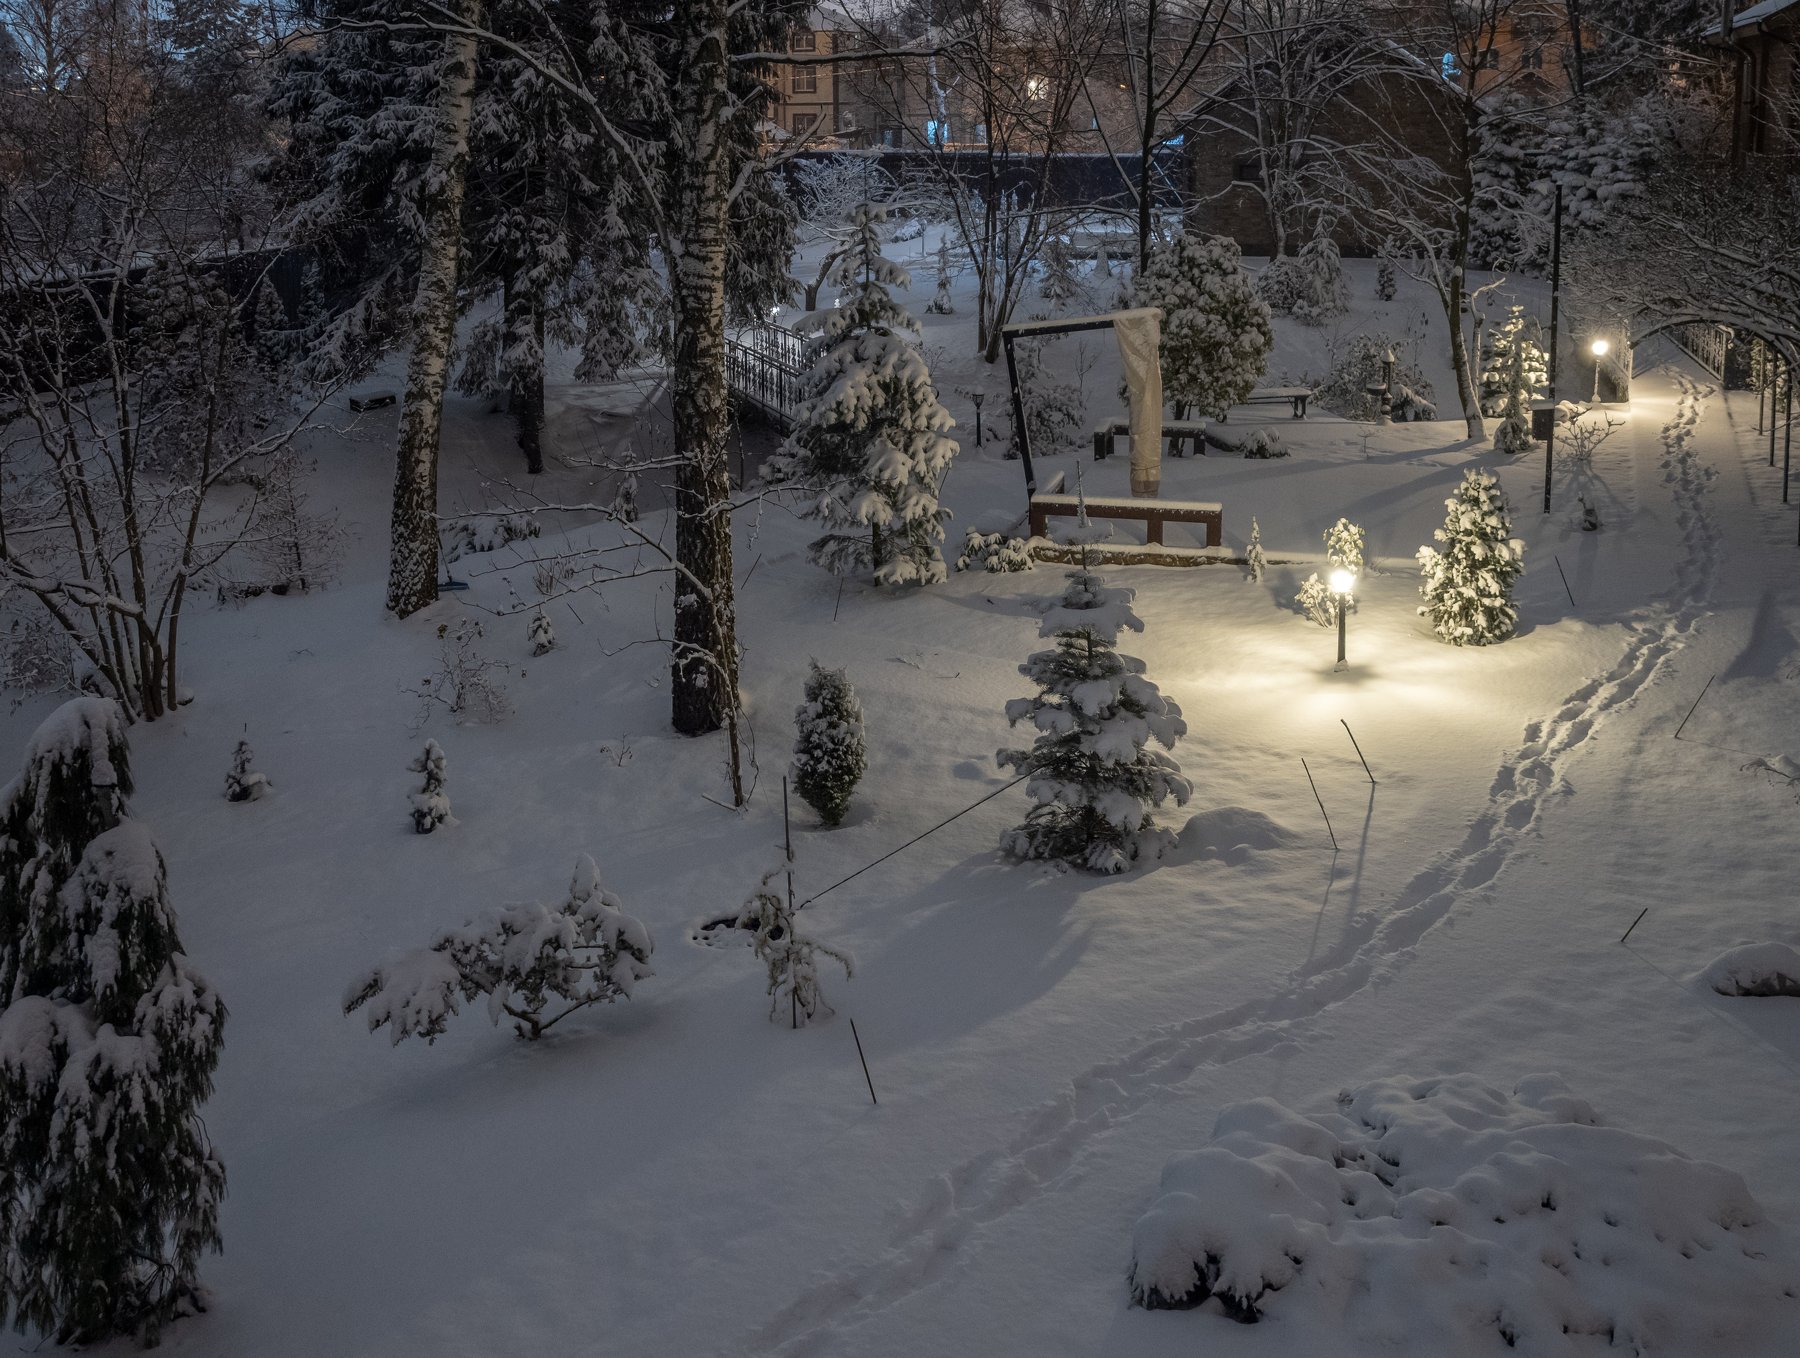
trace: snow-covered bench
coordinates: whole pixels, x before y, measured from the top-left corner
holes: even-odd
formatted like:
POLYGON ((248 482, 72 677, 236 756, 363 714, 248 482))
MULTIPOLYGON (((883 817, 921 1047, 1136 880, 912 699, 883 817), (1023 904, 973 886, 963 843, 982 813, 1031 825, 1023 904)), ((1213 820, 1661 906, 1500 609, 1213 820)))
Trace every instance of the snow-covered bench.
POLYGON ((1299 386, 1260 388, 1253 390, 1242 404, 1291 403, 1294 419, 1305 418, 1307 405, 1314 394, 1313 389, 1299 386))
MULTIPOLYGON (((1181 457, 1183 441, 1190 442, 1198 455, 1205 455, 1204 436, 1207 422, 1200 420, 1173 420, 1165 419, 1163 423, 1163 435, 1172 456, 1181 457)), ((1104 460, 1113 453, 1115 438, 1130 434, 1129 420, 1122 416, 1103 420, 1096 425, 1093 432, 1095 460, 1104 460)))
POLYGON ((1030 532, 1033 537, 1045 537, 1049 516, 1072 517, 1078 514, 1084 502, 1088 517, 1145 521, 1146 525, 1146 543, 1162 546, 1164 522, 1197 523, 1206 525, 1206 546, 1219 546, 1222 542, 1222 505, 1218 503, 1114 497, 1081 496, 1062 494, 1041 494, 1032 497, 1029 503, 1030 532))

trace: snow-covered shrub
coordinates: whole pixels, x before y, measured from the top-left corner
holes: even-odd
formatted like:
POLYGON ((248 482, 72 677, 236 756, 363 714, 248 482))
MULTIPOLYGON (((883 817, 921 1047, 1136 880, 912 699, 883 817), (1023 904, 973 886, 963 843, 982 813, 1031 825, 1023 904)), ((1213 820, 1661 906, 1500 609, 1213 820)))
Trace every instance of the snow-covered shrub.
POLYGON ((1500 416, 1516 394, 1527 407, 1548 388, 1548 361, 1546 353, 1537 341, 1536 324, 1528 321, 1521 306, 1512 306, 1507 319, 1489 333, 1483 345, 1479 398, 1482 413, 1489 417, 1500 416))
POLYGON ((1134 286, 1134 305, 1163 308, 1161 363, 1166 398, 1176 404, 1178 411, 1217 417, 1250 394, 1263 373, 1274 341, 1269 308, 1259 297, 1242 267, 1240 247, 1228 238, 1184 234, 1154 248, 1134 286))
POLYGON ((528 638, 533 657, 541 657, 553 649, 556 643, 553 627, 547 614, 540 609, 531 614, 528 624, 528 638))
POLYGON ((1785 943, 1767 942, 1734 948, 1722 954, 1699 973, 1698 979, 1719 994, 1735 997, 1800 996, 1800 951, 1785 943))
POLYGON ((1483 470, 1467 470, 1455 496, 1445 501, 1448 510, 1444 527, 1433 532, 1443 551, 1423 546, 1417 554, 1422 576, 1420 615, 1429 617, 1439 638, 1457 645, 1486 645, 1512 637, 1517 625, 1517 608, 1510 595, 1522 568, 1523 542, 1513 537, 1507 501, 1495 477, 1483 470))
POLYGON ((1317 573, 1312 573, 1301 585, 1295 597, 1295 606, 1304 616, 1324 627, 1334 626, 1336 621, 1336 603, 1325 582, 1317 573))
POLYGON ((1248 459, 1276 459, 1290 456, 1279 431, 1265 425, 1256 429, 1240 444, 1242 456, 1248 459))
POLYGON ((1397 290, 1396 268, 1391 250, 1385 244, 1378 260, 1375 294, 1377 301, 1390 302, 1394 300, 1397 290))
POLYGON ((447 793, 447 758, 436 740, 427 740, 421 754, 407 766, 410 771, 422 774, 424 781, 422 789, 411 796, 410 803, 412 822, 418 834, 429 834, 439 826, 451 822, 451 808, 447 793))
POLYGON ((454 561, 466 555, 493 552, 512 542, 534 538, 540 536, 541 526, 528 512, 479 514, 455 520, 443 528, 445 560, 454 561))
POLYGON ((1737 1175, 1653 1138, 1607 1126, 1555 1076, 1527 1076, 1509 1094, 1463 1073, 1434 1079, 1387 1078, 1338 1095, 1338 1110, 1308 1118, 1266 1097, 1232 1105, 1219 1114, 1210 1143, 1166 1162, 1157 1199, 1134 1227, 1129 1282, 1133 1302, 1148 1308, 1192 1308, 1213 1296, 1232 1319, 1254 1323, 1266 1312, 1297 1333, 1330 1332, 1347 1352, 1374 1352, 1400 1342, 1438 1354, 1713 1353, 1760 1351, 1770 1325, 1791 1326, 1800 1260, 1737 1175))
POLYGON ((490 1019, 497 1026, 505 1016, 514 1020, 518 1035, 532 1041, 567 1016, 585 1007, 630 998, 638 981, 651 976, 652 935, 638 919, 624 912, 619 898, 603 888, 592 857, 580 856, 566 899, 554 905, 518 904, 493 910, 459 928, 445 931, 429 945, 374 969, 349 988, 343 1001, 345 1014, 367 1007, 370 1032, 388 1025, 395 1044, 412 1035, 433 1042, 465 1003, 485 995, 490 1019), (554 1013, 544 1013, 556 1001, 554 1013))
POLYGON ((420 700, 419 726, 423 726, 438 706, 447 709, 458 722, 490 723, 501 720, 511 712, 511 702, 500 676, 506 672, 507 666, 482 654, 478 645, 484 635, 481 623, 465 617, 454 624, 441 624, 437 630, 440 646, 438 673, 421 678, 418 688, 408 690, 420 700))
POLYGON ((619 457, 620 479, 609 511, 621 522, 629 524, 637 522, 640 513, 638 503, 639 478, 635 453, 628 444, 619 457))
POLYGON ((232 759, 232 766, 225 779, 225 797, 232 802, 258 800, 273 788, 266 775, 252 770, 253 754, 247 740, 240 739, 235 748, 232 759))
POLYGON ((805 513, 821 522, 827 531, 810 546, 812 560, 839 575, 870 569, 879 584, 938 583, 947 575, 940 547, 949 513, 938 504, 938 489, 958 449, 948 434, 955 422, 939 402, 918 343, 918 324, 892 298, 889 287, 909 285, 908 272, 881 254, 882 209, 865 202, 851 214, 846 251, 833 270, 832 280, 845 291, 839 307, 809 315, 801 325, 821 332, 805 380, 809 396, 795 433, 768 465, 767 476, 801 490, 810 498, 805 513))
POLYGON ((27 747, 24 773, 5 790, 0 819, 0 995, 0 1175, 0 1316, 61 1343, 84 1345, 127 1333, 153 1343, 162 1324, 195 1308, 199 1258, 220 1245, 217 1213, 225 1176, 199 1115, 219 1059, 225 1010, 218 996, 186 961, 168 896, 164 862, 147 828, 127 815, 131 783, 123 713, 111 700, 87 697, 69 701, 38 728, 27 747))
MULTIPOLYGON (((77 665, 92 669, 91 663, 77 651, 66 631, 42 610, 33 608, 8 618, 0 635, 0 687, 15 696, 56 691, 73 692, 77 687, 77 665)), ((0 590, 0 601, 12 597, 9 591, 0 590)))
POLYGON ((1038 261, 1041 274, 1040 295, 1058 308, 1078 295, 1081 290, 1069 244, 1062 234, 1053 231, 1043 245, 1038 261))
POLYGON ((1761 774, 1772 783, 1785 786, 1795 794, 1796 800, 1800 802, 1800 761, 1787 754, 1755 758, 1742 767, 1742 771, 1761 774))
POLYGON ((972 528, 967 531, 963 548, 956 563, 957 571, 982 569, 990 573, 1007 573, 1031 570, 1036 564, 1027 540, 1008 536, 1002 533, 984 534, 972 528))
MULTIPOLYGON (((1086 405, 1080 384, 1060 381, 1048 371, 1044 358, 1044 341, 1024 339, 1015 344, 1016 373, 1034 457, 1081 451, 1087 428, 1086 405)), ((1015 436, 1006 455, 1012 459, 1019 455, 1018 444, 1015 436)))
POLYGON ((996 756, 1001 765, 1031 775, 1026 788, 1034 805, 1024 824, 1002 834, 1001 848, 1014 858, 1053 860, 1099 872, 1120 873, 1140 858, 1155 859, 1177 842, 1175 832, 1155 826, 1152 812, 1167 799, 1184 806, 1192 791, 1171 755, 1149 748, 1153 740, 1169 751, 1187 730, 1178 707, 1145 678, 1143 661, 1115 650, 1121 629, 1144 630, 1130 606, 1133 590, 1109 587, 1086 567, 1069 573, 1067 589, 1047 610, 1039 635, 1055 639, 1055 648, 1033 654, 1019 668, 1038 688, 1038 694, 1006 703, 1009 725, 1028 721, 1039 733, 1030 749, 1001 749, 996 756))
POLYGON ((1349 570, 1353 575, 1360 575, 1364 567, 1365 537, 1364 530, 1342 517, 1323 535, 1328 563, 1335 569, 1349 570))
POLYGON ((1256 277, 1253 284, 1255 293, 1275 315, 1291 315, 1297 302, 1305 293, 1305 279, 1297 260, 1292 256, 1278 255, 1270 261, 1256 277))
POLYGON ((862 708, 844 670, 822 668, 811 660, 804 701, 795 711, 797 733, 792 770, 796 792, 830 827, 840 824, 847 811, 855 787, 867 766, 862 708))
MULTIPOLYGON (((1295 597, 1295 607, 1306 617, 1322 626, 1336 626, 1340 606, 1355 610, 1355 595, 1347 595, 1341 600, 1330 589, 1327 581, 1315 572, 1303 582, 1295 597)), ((1332 570, 1343 569, 1360 576, 1364 563, 1364 530, 1341 517, 1323 536, 1328 565, 1332 570)))
POLYGON ((1345 313, 1348 308, 1347 288, 1343 277, 1340 251, 1330 236, 1320 235, 1304 244, 1295 262, 1299 292, 1291 307, 1293 318, 1305 324, 1319 326, 1345 313))
POLYGON ((1436 418, 1430 403, 1433 388, 1408 353, 1408 349, 1388 333, 1376 332, 1353 335, 1341 348, 1332 345, 1329 373, 1318 391, 1318 398, 1326 407, 1350 419, 1373 420, 1379 415, 1379 397, 1371 394, 1370 389, 1383 383, 1387 354, 1395 354, 1391 417, 1396 421, 1436 418))
POLYGON ((818 957, 822 955, 842 966, 846 979, 853 977, 854 957, 804 935, 798 928, 797 911, 790 905, 781 880, 787 872, 786 864, 778 864, 763 875, 758 887, 746 903, 739 917, 754 931, 753 953, 765 963, 772 1021, 785 1010, 795 1028, 832 1011, 824 999, 819 982, 818 957))
POLYGON ((954 314, 954 304, 951 290, 953 278, 951 267, 949 243, 947 239, 940 244, 937 259, 937 275, 934 296, 926 307, 927 314, 946 315, 954 314))
POLYGON ((1261 582, 1267 568, 1267 560, 1260 536, 1259 522, 1253 516, 1252 529, 1246 548, 1247 579, 1251 582, 1261 582))

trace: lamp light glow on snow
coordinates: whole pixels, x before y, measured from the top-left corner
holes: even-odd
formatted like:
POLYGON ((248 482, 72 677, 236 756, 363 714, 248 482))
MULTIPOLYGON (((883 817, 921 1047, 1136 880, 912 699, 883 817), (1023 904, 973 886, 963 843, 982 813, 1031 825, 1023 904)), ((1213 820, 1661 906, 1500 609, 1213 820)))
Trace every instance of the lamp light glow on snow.
POLYGON ((1348 569, 1339 568, 1331 571, 1328 578, 1328 585, 1331 592, 1339 596, 1347 595, 1353 591, 1356 581, 1356 575, 1348 569))
POLYGON ((1344 567, 1337 567, 1330 571, 1327 578, 1327 584, 1330 591, 1337 599, 1338 650, 1335 669, 1342 670, 1346 667, 1346 621, 1350 596, 1355 586, 1357 577, 1356 572, 1344 567))

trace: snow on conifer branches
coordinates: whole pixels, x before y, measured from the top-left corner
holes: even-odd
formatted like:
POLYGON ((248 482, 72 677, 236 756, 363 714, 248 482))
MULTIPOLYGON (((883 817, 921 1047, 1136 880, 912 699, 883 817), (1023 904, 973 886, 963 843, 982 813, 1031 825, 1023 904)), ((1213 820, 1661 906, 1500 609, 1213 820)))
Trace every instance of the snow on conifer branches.
POLYGON ((845 252, 834 268, 832 281, 843 290, 839 307, 808 316, 801 325, 821 334, 806 380, 810 396, 796 433, 769 465, 770 478, 793 485, 813 497, 805 512, 825 525, 826 532, 811 544, 811 559, 838 575, 870 570, 878 584, 939 583, 947 576, 940 546, 948 513, 938 502, 939 487, 958 449, 948 433, 955 423, 938 399, 919 347, 916 321, 890 297, 889 287, 910 285, 907 271, 881 255, 882 208, 866 203, 854 210, 845 252))
POLYGON ((1517 625, 1517 608, 1510 594, 1522 570, 1523 542, 1513 537, 1506 498, 1493 474, 1473 469, 1466 472, 1455 496, 1445 501, 1448 511, 1444 526, 1433 534, 1444 547, 1442 552, 1425 545, 1417 552, 1422 575, 1420 614, 1430 618, 1439 638, 1457 645, 1485 645, 1512 637, 1517 625))
POLYGON ((1161 366, 1167 398, 1176 403, 1178 413, 1190 409, 1215 418, 1250 395, 1265 368, 1274 341, 1269 307, 1257 295, 1242 267, 1239 246, 1229 238, 1183 235, 1154 249, 1134 285, 1134 305, 1163 308, 1161 366))
POLYGON ((816 660, 810 662, 810 674, 805 687, 805 700, 794 713, 797 732, 793 764, 795 790, 829 827, 840 824, 849 807, 853 790, 867 767, 862 708, 844 670, 821 669, 816 660))
POLYGON ((789 867, 783 862, 766 872, 739 916, 754 933, 754 955, 766 963, 771 1020, 779 1017, 785 1006, 795 1028, 821 1015, 833 1012, 824 999, 819 982, 817 957, 821 954, 842 966, 847 980, 854 975, 854 958, 849 954, 819 942, 799 932, 797 913, 783 889, 782 879, 789 867))
POLYGON ((411 796, 411 815, 416 833, 429 834, 439 826, 451 822, 451 806, 447 793, 447 756, 435 740, 427 740, 421 754, 407 766, 409 770, 423 775, 425 781, 420 791, 411 796))
POLYGON ((1085 567, 1070 573, 1065 591, 1048 609, 1039 635, 1055 638, 1056 648, 1031 655, 1019 670, 1040 688, 1036 695, 1007 702, 1009 725, 1029 721, 1039 734, 1030 749, 1002 749, 996 754, 999 764, 1030 774, 1028 792, 1035 805, 1023 824, 1002 835, 1002 850, 1019 859, 1050 859, 1100 872, 1119 873, 1141 858, 1156 858, 1177 842, 1174 832, 1155 826, 1151 812, 1169 798, 1183 806, 1192 790, 1172 756, 1149 747, 1153 740, 1168 751, 1187 730, 1178 707, 1144 677, 1144 662, 1115 650, 1123 629, 1143 631, 1143 624, 1129 606, 1134 591, 1110 587, 1085 567))
POLYGON ((163 1324, 194 1306, 200 1255, 219 1248, 218 1211, 225 1175, 198 1114, 219 1059, 225 1010, 218 996, 186 962, 168 898, 164 862, 148 830, 126 814, 130 784, 124 714, 112 700, 88 697, 66 703, 32 736, 22 776, 7 787, 0 813, 0 1070, 0 1317, 64 1343, 86 1344, 127 1333, 152 1343, 163 1324))
POLYGON ((592 858, 579 857, 567 898, 555 905, 523 904, 502 907, 438 936, 427 948, 408 953, 375 969, 350 987, 343 1002, 346 1014, 366 1008, 370 1032, 388 1025, 395 1044, 412 1035, 433 1042, 465 1003, 486 995, 489 1017, 495 1025, 510 1016, 520 1036, 532 1041, 569 1014, 588 1006, 630 998, 638 981, 654 974, 648 964, 654 943, 643 923, 623 911, 619 898, 603 888, 592 858))
POLYGON ((232 766, 226 777, 225 794, 227 800, 234 802, 250 801, 259 799, 272 789, 272 784, 265 774, 252 770, 254 756, 247 740, 240 740, 235 747, 232 759, 232 766))

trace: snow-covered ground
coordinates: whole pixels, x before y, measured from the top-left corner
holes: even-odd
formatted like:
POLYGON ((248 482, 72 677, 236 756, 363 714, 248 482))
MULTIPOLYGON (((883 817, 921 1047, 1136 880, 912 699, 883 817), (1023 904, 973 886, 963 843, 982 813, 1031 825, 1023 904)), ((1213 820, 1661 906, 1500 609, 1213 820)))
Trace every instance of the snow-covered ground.
MULTIPOLYGON (((867 710, 871 768, 842 829, 822 831, 796 806, 797 889, 808 897, 1003 785, 994 757, 1056 567, 896 594, 838 582, 805 562, 808 526, 772 504, 739 520, 740 628, 761 773, 747 813, 724 810, 723 743, 669 734, 664 651, 650 643, 668 600, 647 582, 552 606, 559 648, 534 660, 509 589, 530 599, 530 565, 506 551, 457 563, 472 588, 403 623, 381 611, 392 411, 320 446, 315 502, 337 503, 356 540, 340 587, 197 613, 183 627, 191 707, 133 733, 140 815, 163 846, 186 947, 232 1010, 208 1126, 231 1176, 211 1313, 170 1330, 166 1351, 202 1358, 435 1358, 512 1353, 880 1355, 1444 1354, 1441 1332, 1367 1337, 1275 1303, 1261 1325, 1129 1306, 1132 1233, 1170 1156, 1205 1144, 1222 1107, 1262 1096, 1311 1113, 1345 1087, 1468 1070, 1499 1090, 1552 1070, 1604 1121, 1737 1172, 1780 1232, 1800 1232, 1800 1000, 1716 995, 1696 974, 1736 944, 1800 941, 1792 873, 1800 806, 1745 763, 1800 755, 1800 552, 1746 394, 1724 395, 1668 353, 1641 358, 1635 401, 1582 484, 1607 526, 1581 533, 1568 478, 1541 515, 1541 467, 1466 446, 1458 420, 1386 430, 1263 407, 1232 422, 1280 424, 1292 458, 1166 461, 1163 495, 1222 501, 1228 545, 1241 547, 1254 514, 1275 567, 1260 585, 1233 566, 1113 569, 1148 628, 1126 644, 1190 723, 1176 754, 1196 788, 1174 856, 1110 880, 1004 863, 994 846, 1025 809, 1022 791, 1004 793, 807 908, 813 932, 857 956, 856 978, 825 983, 837 1016, 797 1033, 767 1021, 762 968, 743 949, 695 947, 686 931, 742 902, 775 856, 783 833, 779 785, 809 657, 848 669, 867 710), (391 1045, 339 1011, 345 987, 383 959, 492 904, 557 897, 581 853, 655 935, 654 970, 629 1002, 589 1011, 528 1045, 472 1008, 434 1045, 391 1045), (1527 545, 1519 637, 1486 650, 1442 646, 1417 614, 1416 551, 1468 466, 1497 471, 1527 545), (439 628, 473 613, 506 663, 515 715, 496 727, 416 726, 412 686, 433 666, 439 628), (1350 669, 1333 673, 1334 638, 1287 606, 1340 514, 1364 524, 1376 565, 1349 625, 1350 669), (455 825, 412 834, 406 768, 428 734, 446 749, 455 825), (234 742, 246 732, 275 791, 238 805, 220 795, 234 742), (855 1019, 880 1104, 871 1105, 849 1028, 855 1019)), ((517 470, 505 419, 454 399, 445 424, 446 510, 482 507, 517 470)), ((945 491, 959 530, 1022 516, 1022 473, 992 445, 964 453, 945 491)), ((558 384, 553 422, 574 458, 630 433, 630 398, 558 384)), ((976 376, 966 310, 926 322, 947 406, 968 425, 962 390, 976 376)), ((1745 1317, 1732 1356, 1800 1352, 1800 1300, 1745 1317)), ((1319 375, 1322 335, 1279 321, 1274 373, 1319 375)), ((542 493, 562 503, 602 493, 598 473, 563 461, 542 493)), ((1126 463, 1062 456, 1094 493, 1123 493, 1126 463)), ((607 532, 567 514, 527 554, 607 532)), ((1089 380, 1094 414, 1117 382, 1102 336, 1089 380)), ((5 721, 15 751, 51 701, 30 699, 5 721)), ((1492 1324, 1469 1328, 1456 1353, 1501 1352, 1492 1324)), ((1359 317, 1370 325, 1369 274, 1352 268, 1359 317)), ((919 267, 915 312, 935 280, 919 267)))

